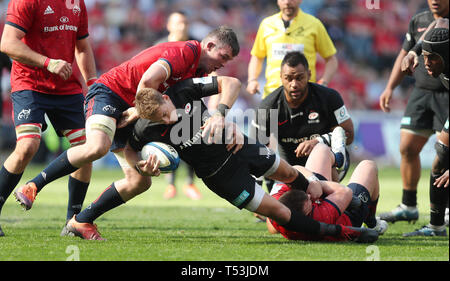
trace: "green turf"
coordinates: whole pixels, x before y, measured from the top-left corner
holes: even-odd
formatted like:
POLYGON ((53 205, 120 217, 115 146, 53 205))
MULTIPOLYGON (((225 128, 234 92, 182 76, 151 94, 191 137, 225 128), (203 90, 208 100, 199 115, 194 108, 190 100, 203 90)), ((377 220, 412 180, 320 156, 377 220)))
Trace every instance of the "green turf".
MULTIPOLYGON (((66 180, 59 180, 49 185, 40 193, 31 211, 24 212, 11 196, 5 204, 0 219, 0 223, 7 236, 0 238, 0 261, 63 261, 72 259, 85 261, 138 260, 167 261, 248 261, 364 261, 368 260, 395 261, 449 261, 449 237, 429 238, 403 238, 402 233, 412 231, 427 223, 429 219, 428 186, 428 171, 423 171, 418 194, 418 201, 420 212, 420 219, 415 225, 402 222, 391 224, 388 232, 372 245, 349 243, 334 243, 289 241, 278 235, 269 235, 263 223, 257 223, 253 215, 244 210, 238 210, 211 192, 197 179, 197 183, 204 197, 199 201, 188 200, 181 192, 185 171, 183 166, 178 175, 179 194, 176 198, 168 201, 161 198, 166 183, 163 177, 156 179, 150 190, 126 204, 103 215, 96 222, 102 235, 107 241, 85 241, 75 237, 60 237, 59 234, 65 219, 67 195, 66 180)), ((401 201, 401 182, 398 169, 381 169, 379 174, 381 181, 381 194, 378 211, 389 211, 401 201)), ((114 180, 120 178, 122 174, 120 170, 95 170, 85 205, 92 201, 114 180)), ((21 183, 35 175, 42 167, 30 167, 25 173, 21 183)))

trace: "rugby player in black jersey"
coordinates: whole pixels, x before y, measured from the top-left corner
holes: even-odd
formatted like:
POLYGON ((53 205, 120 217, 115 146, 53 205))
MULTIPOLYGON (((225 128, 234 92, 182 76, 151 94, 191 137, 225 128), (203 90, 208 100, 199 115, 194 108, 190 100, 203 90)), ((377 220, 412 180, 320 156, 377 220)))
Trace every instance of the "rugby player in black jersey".
MULTIPOLYGON (((223 132, 209 132, 207 128, 210 116, 206 105, 201 101, 202 97, 214 95, 220 92, 224 97, 230 92, 224 91, 223 85, 228 80, 234 81, 238 79, 226 77, 208 77, 189 79, 178 83, 163 94, 151 89, 144 89, 137 94, 136 101, 136 106, 141 118, 136 124, 132 136, 129 141, 130 146, 139 151, 148 141, 159 141, 171 144, 178 152, 182 160, 193 167, 198 177, 215 193, 240 209, 245 208, 250 211, 273 218, 289 229, 297 229, 311 234, 340 237, 348 237, 358 242, 364 242, 375 241, 379 234, 367 229, 323 224, 292 211, 264 192, 260 186, 256 184, 255 177, 264 176, 287 183, 294 188, 305 190, 314 198, 318 198, 322 193, 322 182, 315 180, 308 180, 296 169, 280 158, 267 147, 254 140, 242 134, 234 123, 227 123, 223 132), (176 94, 180 92, 184 95, 176 94)), ((224 114, 224 106, 219 105, 216 114, 224 114)))
MULTIPOLYGON (((438 136, 435 144, 435 148, 437 153, 432 165, 430 177, 430 223, 415 231, 402 234, 407 237, 416 236, 447 236, 445 224, 448 224, 449 176, 449 136, 448 132, 449 124, 448 118, 441 132, 438 136)), ((402 62, 402 72, 411 73, 415 70, 419 55, 423 53, 424 64, 429 75, 435 77, 439 77, 442 83, 448 91, 449 87, 449 24, 448 19, 438 19, 430 25, 427 31, 413 49, 402 62)))
MULTIPOLYGON (((441 131, 448 116, 449 110, 449 97, 448 90, 444 87, 439 78, 430 76, 425 68, 424 57, 420 55, 418 65, 413 74, 415 81, 414 88, 410 95, 401 123, 400 138, 400 152, 401 156, 400 169, 402 180, 402 195, 401 204, 389 212, 379 214, 382 219, 390 222, 401 221, 416 221, 419 217, 419 212, 417 206, 417 188, 421 173, 421 166, 420 153, 431 135, 441 131)), ((385 89, 380 97, 380 107, 385 112, 390 112, 390 102, 395 88, 400 84, 407 73, 401 71, 401 62, 413 48, 432 22, 441 18, 449 18, 449 0, 427 0, 429 9, 418 13, 412 17, 401 49, 394 64, 390 77, 385 89)))
POLYGON ((255 128, 258 139, 270 139, 269 143, 264 143, 274 150, 278 149, 280 156, 290 164, 304 166, 313 147, 319 142, 324 143, 331 147, 336 156, 336 162, 333 177, 333 181, 341 181, 348 169, 349 159, 345 146, 353 142, 354 133, 353 122, 345 106, 342 98, 338 92, 334 90, 315 83, 309 82, 310 72, 306 58, 301 52, 289 52, 284 58, 281 64, 281 77, 282 85, 263 100, 259 106, 257 113, 257 117, 252 123, 255 128), (269 126, 274 119, 278 120, 278 126, 269 126), (276 110, 274 115, 272 110, 276 110))

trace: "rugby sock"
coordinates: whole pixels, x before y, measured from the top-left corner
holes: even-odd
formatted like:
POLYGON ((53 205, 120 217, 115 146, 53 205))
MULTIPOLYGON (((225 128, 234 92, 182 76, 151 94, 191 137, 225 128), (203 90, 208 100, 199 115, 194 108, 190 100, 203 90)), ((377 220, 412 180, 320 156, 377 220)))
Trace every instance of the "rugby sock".
POLYGON ((100 216, 104 213, 125 203, 116 189, 114 182, 93 202, 86 208, 77 215, 76 216, 76 221, 82 223, 91 223, 100 216))
POLYGON ((417 191, 415 190, 407 190, 403 189, 402 199, 402 203, 405 205, 409 207, 416 207, 417 203, 417 191))
POLYGON ((304 215, 299 212, 292 210, 291 211, 291 217, 289 222, 283 225, 282 226, 288 230, 299 232, 302 232, 311 235, 317 235, 321 234, 321 226, 319 222, 314 220, 310 217, 304 215))
POLYGON ((67 219, 71 219, 74 215, 79 213, 80 212, 88 189, 89 183, 85 183, 74 178, 70 176, 69 175, 68 188, 68 200, 67 215, 67 219))
POLYGON ((79 168, 72 166, 67 157, 67 151, 64 151, 45 168, 41 173, 31 180, 31 182, 35 183, 37 188, 37 192, 40 192, 43 187, 47 184, 57 179, 70 174, 75 171, 79 169, 79 168))
POLYGON ((431 172, 430 179, 430 223, 431 225, 438 226, 444 225, 445 213, 446 206, 448 202, 449 198, 449 188, 445 188, 443 187, 439 188, 433 184, 435 180, 441 176, 441 174, 435 175, 431 172))
POLYGON ((377 223, 376 220, 376 212, 378 201, 379 196, 376 200, 369 200, 368 205, 369 212, 368 215, 364 221, 369 228, 371 228, 375 227, 377 223))
POLYGON ((16 186, 19 182, 21 178, 23 173, 19 174, 13 174, 7 171, 5 167, 3 165, 0 171, 0 212, 5 202, 16 186))

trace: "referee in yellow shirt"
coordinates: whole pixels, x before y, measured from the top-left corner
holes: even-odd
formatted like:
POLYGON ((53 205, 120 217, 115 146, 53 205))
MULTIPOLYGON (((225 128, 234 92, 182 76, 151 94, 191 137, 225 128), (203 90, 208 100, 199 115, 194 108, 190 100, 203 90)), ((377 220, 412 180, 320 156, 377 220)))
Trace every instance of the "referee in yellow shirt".
POLYGON ((281 86, 280 71, 281 62, 286 53, 293 51, 301 51, 306 57, 310 66, 311 74, 310 82, 316 82, 316 55, 318 52, 325 61, 325 69, 324 74, 318 83, 326 86, 331 80, 338 67, 338 62, 336 56, 336 49, 323 24, 314 16, 305 13, 298 7, 303 0, 276 0, 281 12, 263 19, 259 27, 255 41, 251 53, 251 59, 248 68, 248 83, 247 90, 251 95, 259 92, 259 84, 257 79, 262 71, 264 60, 267 56, 266 71, 266 83, 264 90, 263 98, 270 94, 274 90, 281 86))

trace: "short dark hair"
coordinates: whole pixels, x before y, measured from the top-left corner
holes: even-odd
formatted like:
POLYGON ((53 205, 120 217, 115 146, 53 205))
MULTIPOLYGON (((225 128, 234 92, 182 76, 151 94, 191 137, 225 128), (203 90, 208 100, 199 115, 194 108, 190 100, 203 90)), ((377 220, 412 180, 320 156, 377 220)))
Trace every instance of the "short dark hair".
POLYGON ((309 68, 309 65, 307 60, 303 53, 302 53, 298 51, 292 51, 294 52, 290 52, 285 55, 282 61, 281 66, 282 67, 286 64, 291 67, 295 67, 301 64, 307 69, 309 68))
POLYGON ((282 203, 291 210, 293 210, 302 213, 300 214, 304 214, 304 206, 307 200, 309 200, 308 196, 307 195, 304 191, 296 189, 292 189, 292 190, 286 192, 280 196, 279 201, 280 202, 282 203))
POLYGON ((208 33, 204 40, 210 38, 215 38, 217 39, 219 43, 219 47, 228 46, 231 48, 233 57, 237 56, 240 52, 240 48, 236 33, 229 27, 225 26, 219 26, 219 27, 215 29, 208 33))

